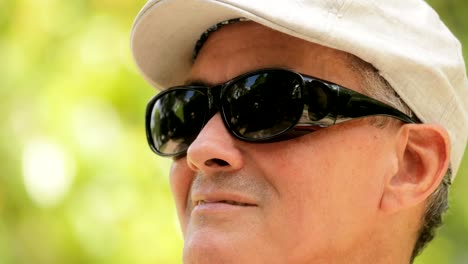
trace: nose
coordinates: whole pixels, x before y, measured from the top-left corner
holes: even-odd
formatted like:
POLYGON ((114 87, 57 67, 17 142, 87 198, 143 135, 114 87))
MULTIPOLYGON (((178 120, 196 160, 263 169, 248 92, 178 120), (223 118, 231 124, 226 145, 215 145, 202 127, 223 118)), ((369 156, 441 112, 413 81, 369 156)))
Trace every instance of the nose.
POLYGON ((187 161, 189 168, 195 171, 199 171, 207 175, 217 172, 231 172, 241 169, 243 165, 243 157, 241 151, 238 147, 238 141, 229 133, 224 124, 219 113, 217 113, 208 122, 194 141, 187 150, 187 161))

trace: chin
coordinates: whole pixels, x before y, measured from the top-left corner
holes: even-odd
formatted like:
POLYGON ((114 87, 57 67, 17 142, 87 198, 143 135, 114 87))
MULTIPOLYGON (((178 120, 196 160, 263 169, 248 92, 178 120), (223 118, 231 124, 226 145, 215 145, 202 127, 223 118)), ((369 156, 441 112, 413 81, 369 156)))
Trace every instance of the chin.
POLYGON ((288 259, 288 254, 283 254, 274 248, 271 243, 265 241, 272 241, 269 239, 263 239, 257 233, 253 231, 245 233, 241 232, 215 232, 205 229, 190 233, 186 235, 184 244, 183 261, 184 264, 234 264, 257 263, 280 264, 291 263, 288 259))
POLYGON ((201 228, 194 230, 189 230, 185 236, 183 258, 183 264, 194 264, 198 263, 209 264, 217 264, 221 263, 225 264, 264 263, 273 263, 270 258, 275 253, 264 254, 268 252, 269 244, 264 242, 256 231, 249 231, 243 228, 234 230, 220 230, 216 228, 209 227, 201 228))
POLYGON ((227 264, 234 263, 247 263, 242 261, 242 257, 239 253, 243 250, 233 243, 227 243, 228 238, 225 235, 224 238, 218 238, 208 233, 202 234, 198 233, 186 238, 184 245, 183 258, 183 264, 212 264, 223 263, 227 264))

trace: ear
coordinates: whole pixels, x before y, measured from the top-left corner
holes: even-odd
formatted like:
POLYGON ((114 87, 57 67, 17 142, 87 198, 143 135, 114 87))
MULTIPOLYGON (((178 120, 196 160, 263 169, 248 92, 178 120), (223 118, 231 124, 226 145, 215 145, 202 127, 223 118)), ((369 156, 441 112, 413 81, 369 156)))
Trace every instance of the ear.
POLYGON ((396 136, 395 145, 398 162, 398 170, 395 174, 386 179, 381 202, 381 209, 389 213, 393 213, 419 204, 425 201, 434 191, 438 187, 446 172, 449 164, 450 148, 449 136, 444 128, 438 125, 430 124, 407 124, 400 127, 396 136))

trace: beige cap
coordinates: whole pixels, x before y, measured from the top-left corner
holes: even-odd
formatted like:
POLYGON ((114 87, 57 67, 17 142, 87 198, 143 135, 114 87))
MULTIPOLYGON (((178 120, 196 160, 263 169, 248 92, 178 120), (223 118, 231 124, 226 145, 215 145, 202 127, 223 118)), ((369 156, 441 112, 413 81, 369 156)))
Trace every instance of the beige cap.
POLYGON ((424 123, 438 123, 448 130, 452 144, 451 161, 454 178, 458 169, 467 143, 468 131, 468 83, 460 43, 441 21, 436 13, 422 0, 394 0, 388 1, 366 0, 190 0, 150 0, 139 13, 135 21, 131 36, 131 47, 136 64, 143 75, 152 85, 159 89, 184 83, 192 64, 192 54, 195 44, 205 30, 219 22, 234 18, 244 17, 268 27, 299 38, 353 54, 374 65, 400 96, 424 123))

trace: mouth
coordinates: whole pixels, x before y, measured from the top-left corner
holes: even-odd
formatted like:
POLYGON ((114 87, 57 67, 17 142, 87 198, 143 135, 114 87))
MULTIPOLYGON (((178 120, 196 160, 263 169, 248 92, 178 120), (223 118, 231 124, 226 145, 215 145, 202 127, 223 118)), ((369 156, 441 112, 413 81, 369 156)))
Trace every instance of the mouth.
POLYGON ((246 203, 230 200, 219 200, 215 201, 205 200, 199 200, 195 202, 195 206, 197 206, 209 204, 225 204, 235 206, 249 207, 253 207, 257 205, 254 204, 246 203))

